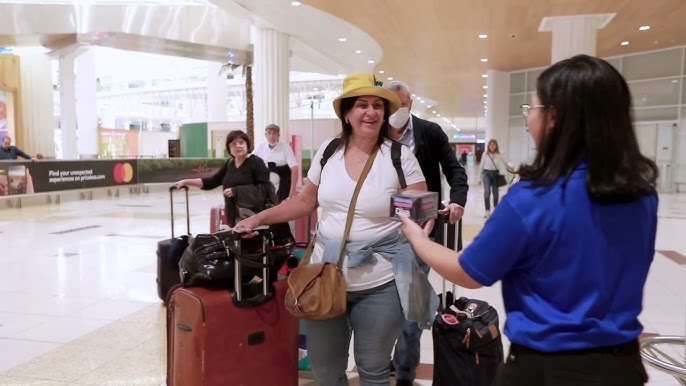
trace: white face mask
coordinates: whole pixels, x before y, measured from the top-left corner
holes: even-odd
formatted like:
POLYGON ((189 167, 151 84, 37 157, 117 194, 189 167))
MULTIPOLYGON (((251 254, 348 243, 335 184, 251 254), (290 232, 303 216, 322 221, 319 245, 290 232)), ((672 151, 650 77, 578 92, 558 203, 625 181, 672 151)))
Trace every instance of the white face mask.
POLYGON ((410 117, 410 111, 408 107, 401 107, 393 114, 389 118, 389 124, 394 128, 402 128, 408 121, 410 117))

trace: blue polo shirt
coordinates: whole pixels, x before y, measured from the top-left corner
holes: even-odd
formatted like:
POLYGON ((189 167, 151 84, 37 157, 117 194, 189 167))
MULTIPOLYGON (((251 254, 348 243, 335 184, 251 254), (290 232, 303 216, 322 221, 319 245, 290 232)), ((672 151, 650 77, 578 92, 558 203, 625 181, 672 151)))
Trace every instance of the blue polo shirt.
POLYGON ((566 183, 561 179, 549 187, 536 187, 526 181, 515 184, 495 210, 481 232, 458 259, 467 274, 482 285, 489 286, 500 279, 507 317, 504 332, 511 341, 540 351, 549 352, 615 345, 627 342, 637 337, 643 330, 638 318, 642 308, 643 290, 649 267, 654 257, 658 200, 657 196, 646 196, 629 203, 603 204, 592 201, 586 187, 586 166, 581 164, 566 183))

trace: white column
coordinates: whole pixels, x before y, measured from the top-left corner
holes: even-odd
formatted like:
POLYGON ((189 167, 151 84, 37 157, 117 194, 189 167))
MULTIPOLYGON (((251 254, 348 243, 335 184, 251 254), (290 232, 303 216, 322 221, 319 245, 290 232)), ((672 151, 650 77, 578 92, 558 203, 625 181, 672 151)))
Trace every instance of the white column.
POLYGON ((76 115, 75 66, 73 55, 60 57, 59 62, 59 80, 60 102, 60 119, 61 137, 62 159, 74 159, 78 158, 76 120, 76 115))
POLYGON ((77 149, 79 156, 97 156, 99 143, 97 100, 97 89, 95 69, 95 51, 89 48, 75 59, 75 69, 76 117, 78 133, 77 149))
POLYGON ((32 156, 40 153, 46 157, 55 157, 54 129, 58 127, 54 113, 51 64, 49 56, 42 54, 21 54, 21 80, 22 88, 21 92, 22 116, 24 131, 22 148, 32 156))
POLYGON ((551 64, 578 54, 596 55, 597 39, 597 30, 605 27, 613 18, 616 14, 607 14, 575 15, 566 16, 544 17, 539 27, 539 32, 548 32, 552 31, 552 51, 551 64))
POLYGON ((219 74, 221 68, 223 64, 218 62, 207 62, 207 122, 226 122, 228 119, 228 114, 227 101, 228 89, 226 81, 227 72, 219 74))
POLYGON ((510 84, 509 73, 501 71, 491 70, 487 70, 487 106, 486 127, 485 131, 486 137, 486 141, 493 139, 497 140, 501 151, 508 149, 509 143, 509 100, 510 84))
POLYGON ((265 126, 272 123, 279 125, 281 129, 280 135, 283 141, 290 139, 289 130, 289 36, 273 29, 257 29, 255 34, 254 55, 254 102, 255 125, 255 145, 265 142, 264 131, 265 126))

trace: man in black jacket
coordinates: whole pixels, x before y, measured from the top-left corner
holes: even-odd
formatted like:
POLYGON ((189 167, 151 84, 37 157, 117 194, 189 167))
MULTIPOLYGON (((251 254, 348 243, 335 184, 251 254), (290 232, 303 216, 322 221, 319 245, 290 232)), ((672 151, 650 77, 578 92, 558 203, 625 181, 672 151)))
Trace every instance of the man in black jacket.
MULTIPOLYGON (((450 188, 449 206, 438 212, 443 213, 449 213, 450 222, 454 223, 462 217, 467 198, 468 187, 467 178, 465 171, 458 161, 454 149, 450 144, 447 136, 441 127, 436 123, 421 119, 409 113, 412 105, 411 93, 407 85, 403 82, 394 80, 388 83, 385 87, 395 93, 401 101, 401 108, 389 118, 389 137, 406 145, 413 151, 418 161, 426 180, 428 190, 438 192, 441 197, 441 170, 445 175, 450 188)), ((420 359, 420 340, 422 331, 414 322, 407 322, 396 344, 391 368, 395 370, 398 386, 411 385, 415 378, 415 371, 420 359)), ((442 230, 440 226, 434 231, 437 242, 442 240, 442 230)), ((428 273, 429 267, 417 256, 417 261, 424 271, 428 273)))
POLYGON ((14 146, 11 146, 11 138, 8 136, 4 136, 2 139, 2 145, 0 148, 0 160, 14 160, 18 158, 16 157, 21 157, 27 159, 32 159, 32 157, 14 146))

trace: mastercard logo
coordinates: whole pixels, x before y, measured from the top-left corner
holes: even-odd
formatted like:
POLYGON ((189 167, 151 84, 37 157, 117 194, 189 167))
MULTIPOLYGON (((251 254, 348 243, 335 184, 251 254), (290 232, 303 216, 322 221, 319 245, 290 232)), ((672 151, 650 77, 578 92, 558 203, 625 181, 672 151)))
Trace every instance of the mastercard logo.
POLYGON ((126 162, 127 163, 119 163, 115 164, 113 171, 113 175, 114 179, 117 183, 127 183, 131 181, 133 177, 133 168, 130 163, 126 162))

